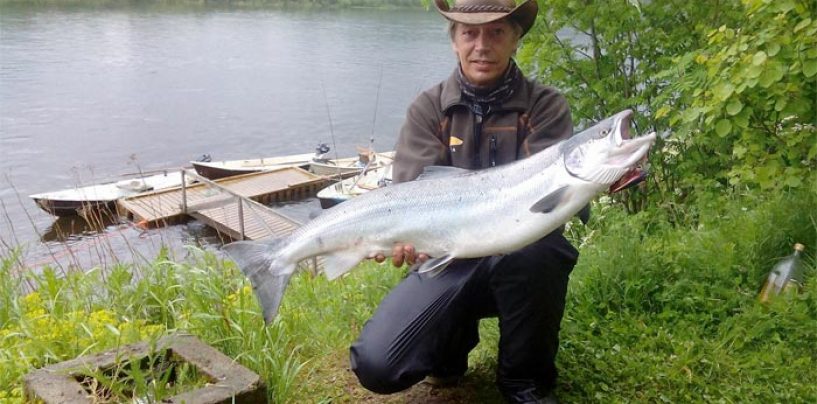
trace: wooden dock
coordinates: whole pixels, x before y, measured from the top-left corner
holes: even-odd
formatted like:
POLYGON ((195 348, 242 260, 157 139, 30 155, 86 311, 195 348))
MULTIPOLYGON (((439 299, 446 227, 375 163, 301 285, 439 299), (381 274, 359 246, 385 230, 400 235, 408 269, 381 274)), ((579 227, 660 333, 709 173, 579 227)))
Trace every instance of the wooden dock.
POLYGON ((296 167, 284 167, 278 170, 247 174, 211 181, 190 173, 186 174, 187 178, 195 178, 201 182, 183 187, 141 194, 118 201, 117 208, 120 215, 141 225, 158 226, 176 223, 187 218, 188 215, 196 217, 220 231, 231 236, 240 235, 240 224, 244 226, 245 237, 260 238, 282 232, 288 232, 299 225, 295 222, 276 213, 264 205, 253 204, 251 211, 244 212, 244 221, 238 221, 243 206, 253 201, 267 203, 301 199, 312 196, 328 184, 329 179, 296 167))
POLYGON ((300 223, 290 218, 276 212, 265 206, 250 205, 245 201, 236 198, 233 202, 220 207, 195 211, 188 214, 234 240, 256 240, 271 237, 281 237, 289 234, 299 227, 300 223))

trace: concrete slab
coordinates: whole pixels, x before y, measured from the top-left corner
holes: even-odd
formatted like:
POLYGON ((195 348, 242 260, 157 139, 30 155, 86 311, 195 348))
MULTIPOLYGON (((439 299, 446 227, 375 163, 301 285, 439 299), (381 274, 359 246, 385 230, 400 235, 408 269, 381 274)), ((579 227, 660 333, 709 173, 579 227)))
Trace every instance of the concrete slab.
POLYGON ((205 386, 164 399, 162 403, 214 404, 241 403, 267 403, 267 391, 263 380, 256 374, 192 335, 174 335, 161 338, 153 347, 145 342, 126 346, 96 355, 84 356, 52 365, 31 372, 24 378, 24 392, 27 400, 49 403, 59 403, 82 404, 95 402, 90 392, 85 389, 80 381, 96 371, 107 371, 120 367, 125 362, 142 361, 149 356, 164 353, 174 362, 179 364, 186 363, 193 367, 209 381, 205 386))

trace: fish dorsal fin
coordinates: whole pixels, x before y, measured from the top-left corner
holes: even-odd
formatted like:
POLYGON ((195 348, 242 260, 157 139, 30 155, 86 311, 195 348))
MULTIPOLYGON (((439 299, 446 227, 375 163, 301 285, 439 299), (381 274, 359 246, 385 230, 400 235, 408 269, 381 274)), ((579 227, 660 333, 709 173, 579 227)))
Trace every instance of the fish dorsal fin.
POLYGON ((472 170, 449 166, 426 166, 423 171, 417 178, 417 180, 423 180, 447 177, 472 172, 472 170))
POLYGON ((429 259, 421 264, 417 270, 418 273, 426 274, 430 277, 435 277, 450 264, 454 257, 453 255, 445 255, 443 256, 429 259))
POLYGON ((339 251, 329 255, 324 256, 323 267, 323 271, 328 280, 332 280, 346 273, 361 261, 366 255, 354 250, 345 250, 343 251, 339 251))
POLYGON ((548 213, 554 210, 563 199, 568 187, 567 186, 562 186, 549 194, 542 198, 531 206, 530 211, 533 213, 548 213))

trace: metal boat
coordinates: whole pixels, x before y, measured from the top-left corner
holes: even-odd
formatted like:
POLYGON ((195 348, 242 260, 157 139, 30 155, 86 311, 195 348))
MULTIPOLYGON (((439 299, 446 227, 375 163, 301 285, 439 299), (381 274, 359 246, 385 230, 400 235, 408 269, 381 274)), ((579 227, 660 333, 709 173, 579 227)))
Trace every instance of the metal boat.
POLYGON ((390 184, 392 180, 392 164, 384 166, 376 167, 356 176, 344 179, 326 187, 317 193, 317 196, 323 209, 327 209, 335 205, 369 191, 390 184))
POLYGON ((176 170, 154 175, 100 184, 84 186, 78 186, 57 191, 29 195, 41 209, 53 215, 62 217, 76 215, 83 215, 89 212, 107 209, 113 211, 115 201, 121 198, 145 192, 181 186, 182 180, 181 171, 176 170))
POLYGON ((315 156, 313 153, 302 154, 254 159, 215 161, 190 161, 197 173, 203 177, 213 180, 237 175, 258 172, 278 168, 296 166, 306 169, 315 156))

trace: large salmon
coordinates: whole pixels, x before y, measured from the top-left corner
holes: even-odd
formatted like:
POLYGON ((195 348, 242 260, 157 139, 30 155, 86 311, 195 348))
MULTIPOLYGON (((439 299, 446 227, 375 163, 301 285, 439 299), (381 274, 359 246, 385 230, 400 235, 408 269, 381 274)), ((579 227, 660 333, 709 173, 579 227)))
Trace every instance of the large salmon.
POLYGON ((262 306, 265 320, 269 323, 276 316, 285 288, 300 261, 317 256, 324 256, 323 272, 330 280, 347 272, 365 258, 374 254, 390 255, 394 243, 409 243, 432 258, 422 264, 418 271, 441 271, 453 258, 474 258, 512 252, 532 243, 564 224, 598 194, 620 180, 628 178, 655 140, 655 133, 633 139, 629 139, 630 110, 619 113, 574 136, 525 159, 498 167, 475 171, 446 167, 428 167, 417 180, 374 190, 332 208, 282 239, 236 242, 223 247, 249 278, 262 306))

